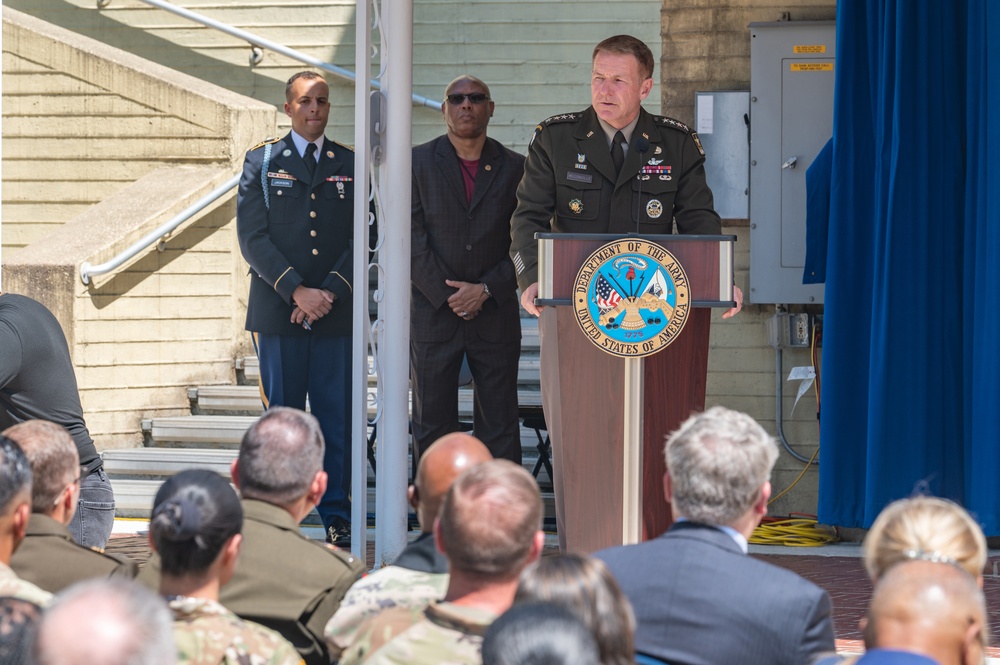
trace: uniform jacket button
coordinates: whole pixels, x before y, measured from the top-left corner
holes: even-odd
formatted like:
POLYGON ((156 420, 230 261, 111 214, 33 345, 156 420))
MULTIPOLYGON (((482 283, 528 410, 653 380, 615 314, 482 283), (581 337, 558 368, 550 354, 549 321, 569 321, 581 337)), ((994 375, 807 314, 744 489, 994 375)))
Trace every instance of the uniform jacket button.
POLYGON ((313 248, 312 253, 314 256, 319 254, 319 253, 318 249, 313 248))

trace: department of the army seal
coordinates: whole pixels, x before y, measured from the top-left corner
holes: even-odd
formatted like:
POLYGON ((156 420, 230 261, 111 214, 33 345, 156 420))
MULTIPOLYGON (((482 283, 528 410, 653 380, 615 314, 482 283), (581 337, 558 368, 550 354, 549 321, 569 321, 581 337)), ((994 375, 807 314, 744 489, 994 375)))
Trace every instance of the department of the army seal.
POLYGON ((679 335, 687 321, 690 308, 689 287, 686 273, 678 260, 662 246, 639 239, 622 239, 606 244, 591 254, 583 263, 574 283, 573 305, 576 318, 583 332, 597 347, 610 354, 623 357, 640 357, 653 354, 671 343, 679 335))

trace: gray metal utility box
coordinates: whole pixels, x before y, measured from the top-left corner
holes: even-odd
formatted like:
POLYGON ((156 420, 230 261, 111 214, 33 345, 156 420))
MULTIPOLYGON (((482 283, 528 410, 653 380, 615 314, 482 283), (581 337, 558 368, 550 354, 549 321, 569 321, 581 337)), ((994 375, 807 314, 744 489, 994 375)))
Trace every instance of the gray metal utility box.
POLYGON ((836 34, 834 21, 750 23, 751 55, 750 130, 750 302, 758 304, 819 304, 823 302, 823 284, 802 284, 806 250, 806 171, 832 134, 836 34))

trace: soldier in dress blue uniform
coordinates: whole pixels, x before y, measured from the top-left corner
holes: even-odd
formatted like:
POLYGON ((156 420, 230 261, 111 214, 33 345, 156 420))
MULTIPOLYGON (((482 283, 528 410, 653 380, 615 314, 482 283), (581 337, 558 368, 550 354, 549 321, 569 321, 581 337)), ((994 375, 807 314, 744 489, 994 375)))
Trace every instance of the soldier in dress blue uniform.
POLYGON ((292 121, 292 131, 281 140, 268 140, 247 152, 238 196, 237 227, 241 251, 252 268, 246 327, 252 333, 260 363, 262 399, 265 407, 281 405, 305 410, 307 394, 312 412, 320 422, 326 444, 324 466, 329 478, 328 488, 317 508, 331 543, 342 547, 350 545, 351 418, 350 401, 352 311, 354 159, 351 149, 324 138, 329 112, 329 87, 321 75, 306 70, 293 75, 287 83, 284 110, 292 121))

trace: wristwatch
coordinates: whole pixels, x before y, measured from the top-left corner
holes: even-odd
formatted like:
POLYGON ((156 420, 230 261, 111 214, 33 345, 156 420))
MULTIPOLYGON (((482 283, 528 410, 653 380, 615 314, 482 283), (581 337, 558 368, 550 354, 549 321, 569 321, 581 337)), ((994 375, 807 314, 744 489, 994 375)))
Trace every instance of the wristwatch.
POLYGON ((482 283, 483 287, 483 293, 486 295, 487 299, 491 298, 492 296, 491 292, 488 286, 485 282, 482 283))

